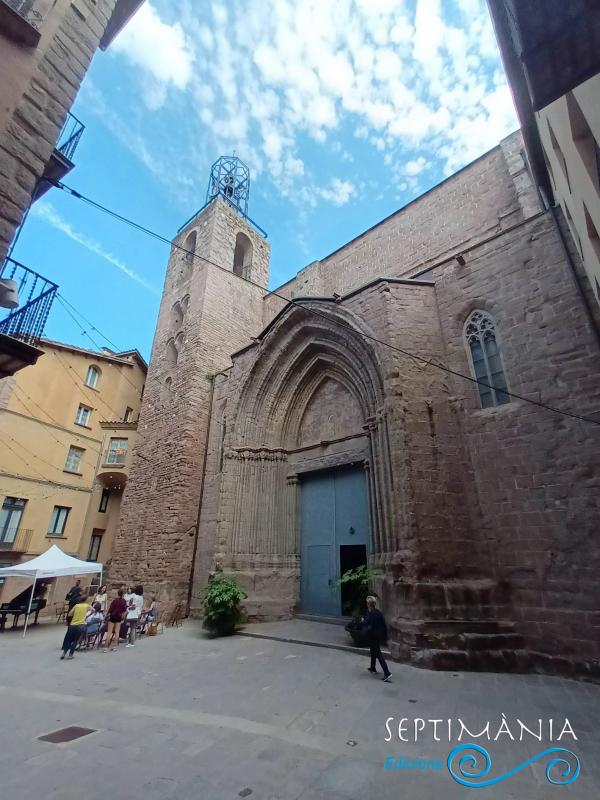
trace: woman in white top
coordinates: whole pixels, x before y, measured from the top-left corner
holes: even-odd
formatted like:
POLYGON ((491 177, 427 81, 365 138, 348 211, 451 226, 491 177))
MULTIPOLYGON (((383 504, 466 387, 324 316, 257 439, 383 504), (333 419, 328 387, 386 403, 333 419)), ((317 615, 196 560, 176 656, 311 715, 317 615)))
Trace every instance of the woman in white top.
POLYGON ((94 603, 100 603, 100 609, 103 613, 106 611, 107 599, 107 589, 106 585, 100 586, 100 588, 94 599, 94 603))
POLYGON ((142 586, 136 586, 126 597, 128 600, 128 611, 127 615, 128 631, 128 642, 126 647, 131 647, 135 646, 137 628, 143 607, 143 590, 142 586))

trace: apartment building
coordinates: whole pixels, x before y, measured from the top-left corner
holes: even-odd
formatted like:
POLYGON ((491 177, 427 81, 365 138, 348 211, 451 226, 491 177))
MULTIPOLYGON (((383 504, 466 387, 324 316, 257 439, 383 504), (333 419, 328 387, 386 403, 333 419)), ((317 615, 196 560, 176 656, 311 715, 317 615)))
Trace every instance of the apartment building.
POLYGON ((600 304, 600 3, 594 0, 488 0, 489 6, 504 64, 512 90, 532 171, 538 186, 548 203, 561 209, 571 234, 587 280, 584 290, 600 304))
MULTIPOLYGON (((129 472, 130 455, 137 435, 137 423, 146 374, 146 363, 136 350, 116 354, 107 350, 93 351, 44 339, 41 344, 46 356, 34 366, 0 382, 0 564, 12 564, 33 557, 55 543, 68 553, 85 559, 106 561, 110 554, 119 518, 121 499, 129 472)), ((0 597, 17 594, 17 581, 14 586, 0 587, 0 597)))

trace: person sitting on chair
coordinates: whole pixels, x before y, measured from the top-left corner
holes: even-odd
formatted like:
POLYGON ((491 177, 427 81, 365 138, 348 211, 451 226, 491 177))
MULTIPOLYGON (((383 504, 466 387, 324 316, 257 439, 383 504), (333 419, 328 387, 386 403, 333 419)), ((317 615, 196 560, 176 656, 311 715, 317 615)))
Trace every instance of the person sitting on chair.
POLYGON ((147 627, 158 619, 158 605, 157 598, 153 596, 149 607, 142 610, 141 621, 141 633, 146 633, 147 627))
POLYGON ((91 610, 87 613, 85 621, 86 625, 86 634, 94 634, 98 632, 104 620, 104 616, 101 609, 101 604, 98 602, 94 602, 91 610))
POLYGON ((91 609, 87 612, 85 620, 85 636, 81 638, 81 643, 87 646, 90 640, 98 634, 104 621, 104 614, 102 613, 100 603, 94 602, 91 609))

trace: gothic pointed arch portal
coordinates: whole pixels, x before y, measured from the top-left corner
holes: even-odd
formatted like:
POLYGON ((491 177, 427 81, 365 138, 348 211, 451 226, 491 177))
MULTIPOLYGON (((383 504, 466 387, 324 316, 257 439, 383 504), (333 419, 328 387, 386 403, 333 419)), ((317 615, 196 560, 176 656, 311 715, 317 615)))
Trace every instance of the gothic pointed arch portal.
POLYGON ((217 558, 222 565, 246 574, 263 606, 285 595, 288 609, 298 605, 301 555, 301 489, 314 475, 354 469, 365 487, 365 547, 373 556, 384 551, 392 529, 393 501, 380 356, 376 348, 363 334, 369 333, 353 315, 331 302, 311 301, 319 316, 298 305, 289 305, 261 336, 237 383, 239 389, 227 402, 228 429, 223 442, 223 472, 221 484, 221 516, 217 558))

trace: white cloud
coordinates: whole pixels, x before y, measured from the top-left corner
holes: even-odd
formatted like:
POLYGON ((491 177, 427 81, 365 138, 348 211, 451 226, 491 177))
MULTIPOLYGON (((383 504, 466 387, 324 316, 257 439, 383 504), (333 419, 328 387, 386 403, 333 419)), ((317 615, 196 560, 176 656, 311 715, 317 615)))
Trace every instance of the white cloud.
POLYGON ((424 157, 420 156, 416 159, 406 162, 403 170, 405 175, 410 176, 416 176, 420 174, 428 165, 427 161, 424 157))
POLYGON ((353 133, 361 145, 391 156, 402 173, 389 178, 396 188, 401 181, 416 191, 421 172, 439 160, 446 175, 491 147, 516 127, 516 119, 501 67, 485 0, 262 0, 211 0, 200 22, 192 0, 163 0, 160 9, 173 23, 163 21, 151 3, 146 3, 118 39, 116 49, 144 72, 143 94, 150 107, 171 102, 172 120, 177 117, 187 132, 187 147, 165 155, 161 169, 183 175, 190 164, 200 191, 206 163, 192 160, 201 156, 199 140, 212 155, 234 151, 248 163, 255 178, 262 174, 273 181, 281 195, 297 202, 309 187, 321 201, 337 202, 345 193, 333 190, 334 179, 353 187, 345 202, 360 190, 360 175, 333 177, 341 162, 353 161, 339 140, 353 133), (318 175, 312 157, 305 155, 306 141, 336 164, 318 175), (172 86, 186 91, 186 112, 184 117, 181 103, 168 92, 172 86))
POLYGON ((356 191, 355 186, 350 182, 334 177, 327 188, 317 188, 313 191, 323 199, 337 206, 345 205, 352 197, 356 191))
POLYGON ((89 251, 103 259, 123 273, 128 277, 141 285, 149 291, 159 295, 159 291, 142 277, 112 254, 104 249, 102 245, 74 229, 71 224, 64 220, 52 205, 46 201, 39 201, 32 208, 32 212, 54 228, 89 251))
MULTIPOLYGON (((145 100, 150 108, 156 109, 165 103, 168 86, 172 85, 181 90, 186 89, 191 77, 194 58, 190 45, 179 22, 170 25, 162 21, 154 6, 149 2, 145 2, 140 8, 129 23, 117 37, 112 47, 112 51, 123 54, 133 65, 142 69, 150 80, 144 85, 145 100)), ((206 43, 207 28, 203 25, 200 34, 206 43)))

